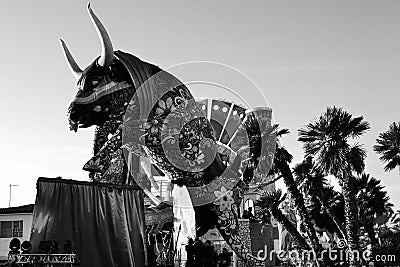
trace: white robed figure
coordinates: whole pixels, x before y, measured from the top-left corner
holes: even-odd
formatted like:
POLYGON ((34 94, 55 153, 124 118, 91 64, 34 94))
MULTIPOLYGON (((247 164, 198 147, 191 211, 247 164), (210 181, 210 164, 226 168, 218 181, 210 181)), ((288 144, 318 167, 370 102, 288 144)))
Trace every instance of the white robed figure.
MULTIPOLYGON (((172 192, 173 203, 174 223, 174 238, 176 255, 175 259, 181 259, 181 264, 185 264, 187 257, 185 247, 187 243, 189 237, 194 238, 196 234, 195 213, 193 208, 191 199, 186 186, 174 186, 172 192)), ((176 266, 179 266, 178 263, 180 261, 176 261, 176 266)))

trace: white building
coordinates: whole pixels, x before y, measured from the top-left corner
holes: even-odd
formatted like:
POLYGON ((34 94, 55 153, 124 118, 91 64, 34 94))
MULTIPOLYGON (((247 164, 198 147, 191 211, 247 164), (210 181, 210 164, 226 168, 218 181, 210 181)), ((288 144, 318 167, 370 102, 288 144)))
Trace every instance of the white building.
POLYGON ((34 204, 29 204, 31 205, 27 205, 16 207, 4 208, 0 208, 0 262, 7 260, 8 256, 9 248, 9 244, 13 237, 18 238, 22 242, 30 239, 30 236, 32 223, 34 204))

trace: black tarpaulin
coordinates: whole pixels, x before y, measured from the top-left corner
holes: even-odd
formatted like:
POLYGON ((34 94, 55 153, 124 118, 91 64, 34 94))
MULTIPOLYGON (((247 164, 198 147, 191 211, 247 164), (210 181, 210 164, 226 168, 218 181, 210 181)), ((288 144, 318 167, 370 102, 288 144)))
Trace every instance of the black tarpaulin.
POLYGON ((125 186, 119 186, 77 181, 58 179, 39 178, 37 182, 37 193, 32 225, 31 240, 34 252, 38 252, 40 241, 55 240, 59 243, 59 251, 62 252, 63 243, 67 240, 71 240, 73 244, 73 250, 78 256, 82 267, 94 266, 99 267, 119 266, 124 267, 134 266, 141 267, 145 266, 145 245, 143 200, 142 189, 125 186))

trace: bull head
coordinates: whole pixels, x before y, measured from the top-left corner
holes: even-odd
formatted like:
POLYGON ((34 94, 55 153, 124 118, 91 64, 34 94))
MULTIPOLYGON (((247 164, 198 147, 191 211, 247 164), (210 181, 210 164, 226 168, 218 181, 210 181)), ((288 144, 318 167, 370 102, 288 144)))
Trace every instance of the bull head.
MULTIPOLYGON (((91 64, 83 70, 79 67, 63 40, 60 40, 66 59, 73 74, 77 79, 78 91, 74 99, 70 105, 68 114, 69 118, 70 129, 75 131, 79 128, 85 128, 94 125, 101 125, 113 115, 112 93, 117 92, 122 92, 130 89, 133 83, 127 71, 119 60, 114 59, 114 53, 112 44, 109 36, 106 30, 91 8, 89 3, 88 12, 100 39, 102 48, 101 55, 91 64)), ((120 103, 114 103, 114 106, 121 106, 120 103)))

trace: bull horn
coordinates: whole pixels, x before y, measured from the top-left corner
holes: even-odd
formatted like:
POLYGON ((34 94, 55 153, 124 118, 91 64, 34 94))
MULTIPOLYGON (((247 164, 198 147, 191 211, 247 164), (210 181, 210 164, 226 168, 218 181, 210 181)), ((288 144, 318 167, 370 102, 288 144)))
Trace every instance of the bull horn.
POLYGON ((65 43, 61 38, 60 40, 63 50, 64 54, 68 63, 69 63, 69 67, 74 76, 78 79, 80 78, 83 72, 78 65, 74 59, 72 55, 67 47, 65 43))
POLYGON ((97 33, 102 43, 102 50, 100 58, 98 59, 98 63, 101 67, 102 66, 106 67, 111 65, 113 60, 113 49, 112 45, 111 40, 106 30, 100 21, 94 13, 91 8, 89 2, 88 7, 88 11, 93 23, 94 23, 97 33))

